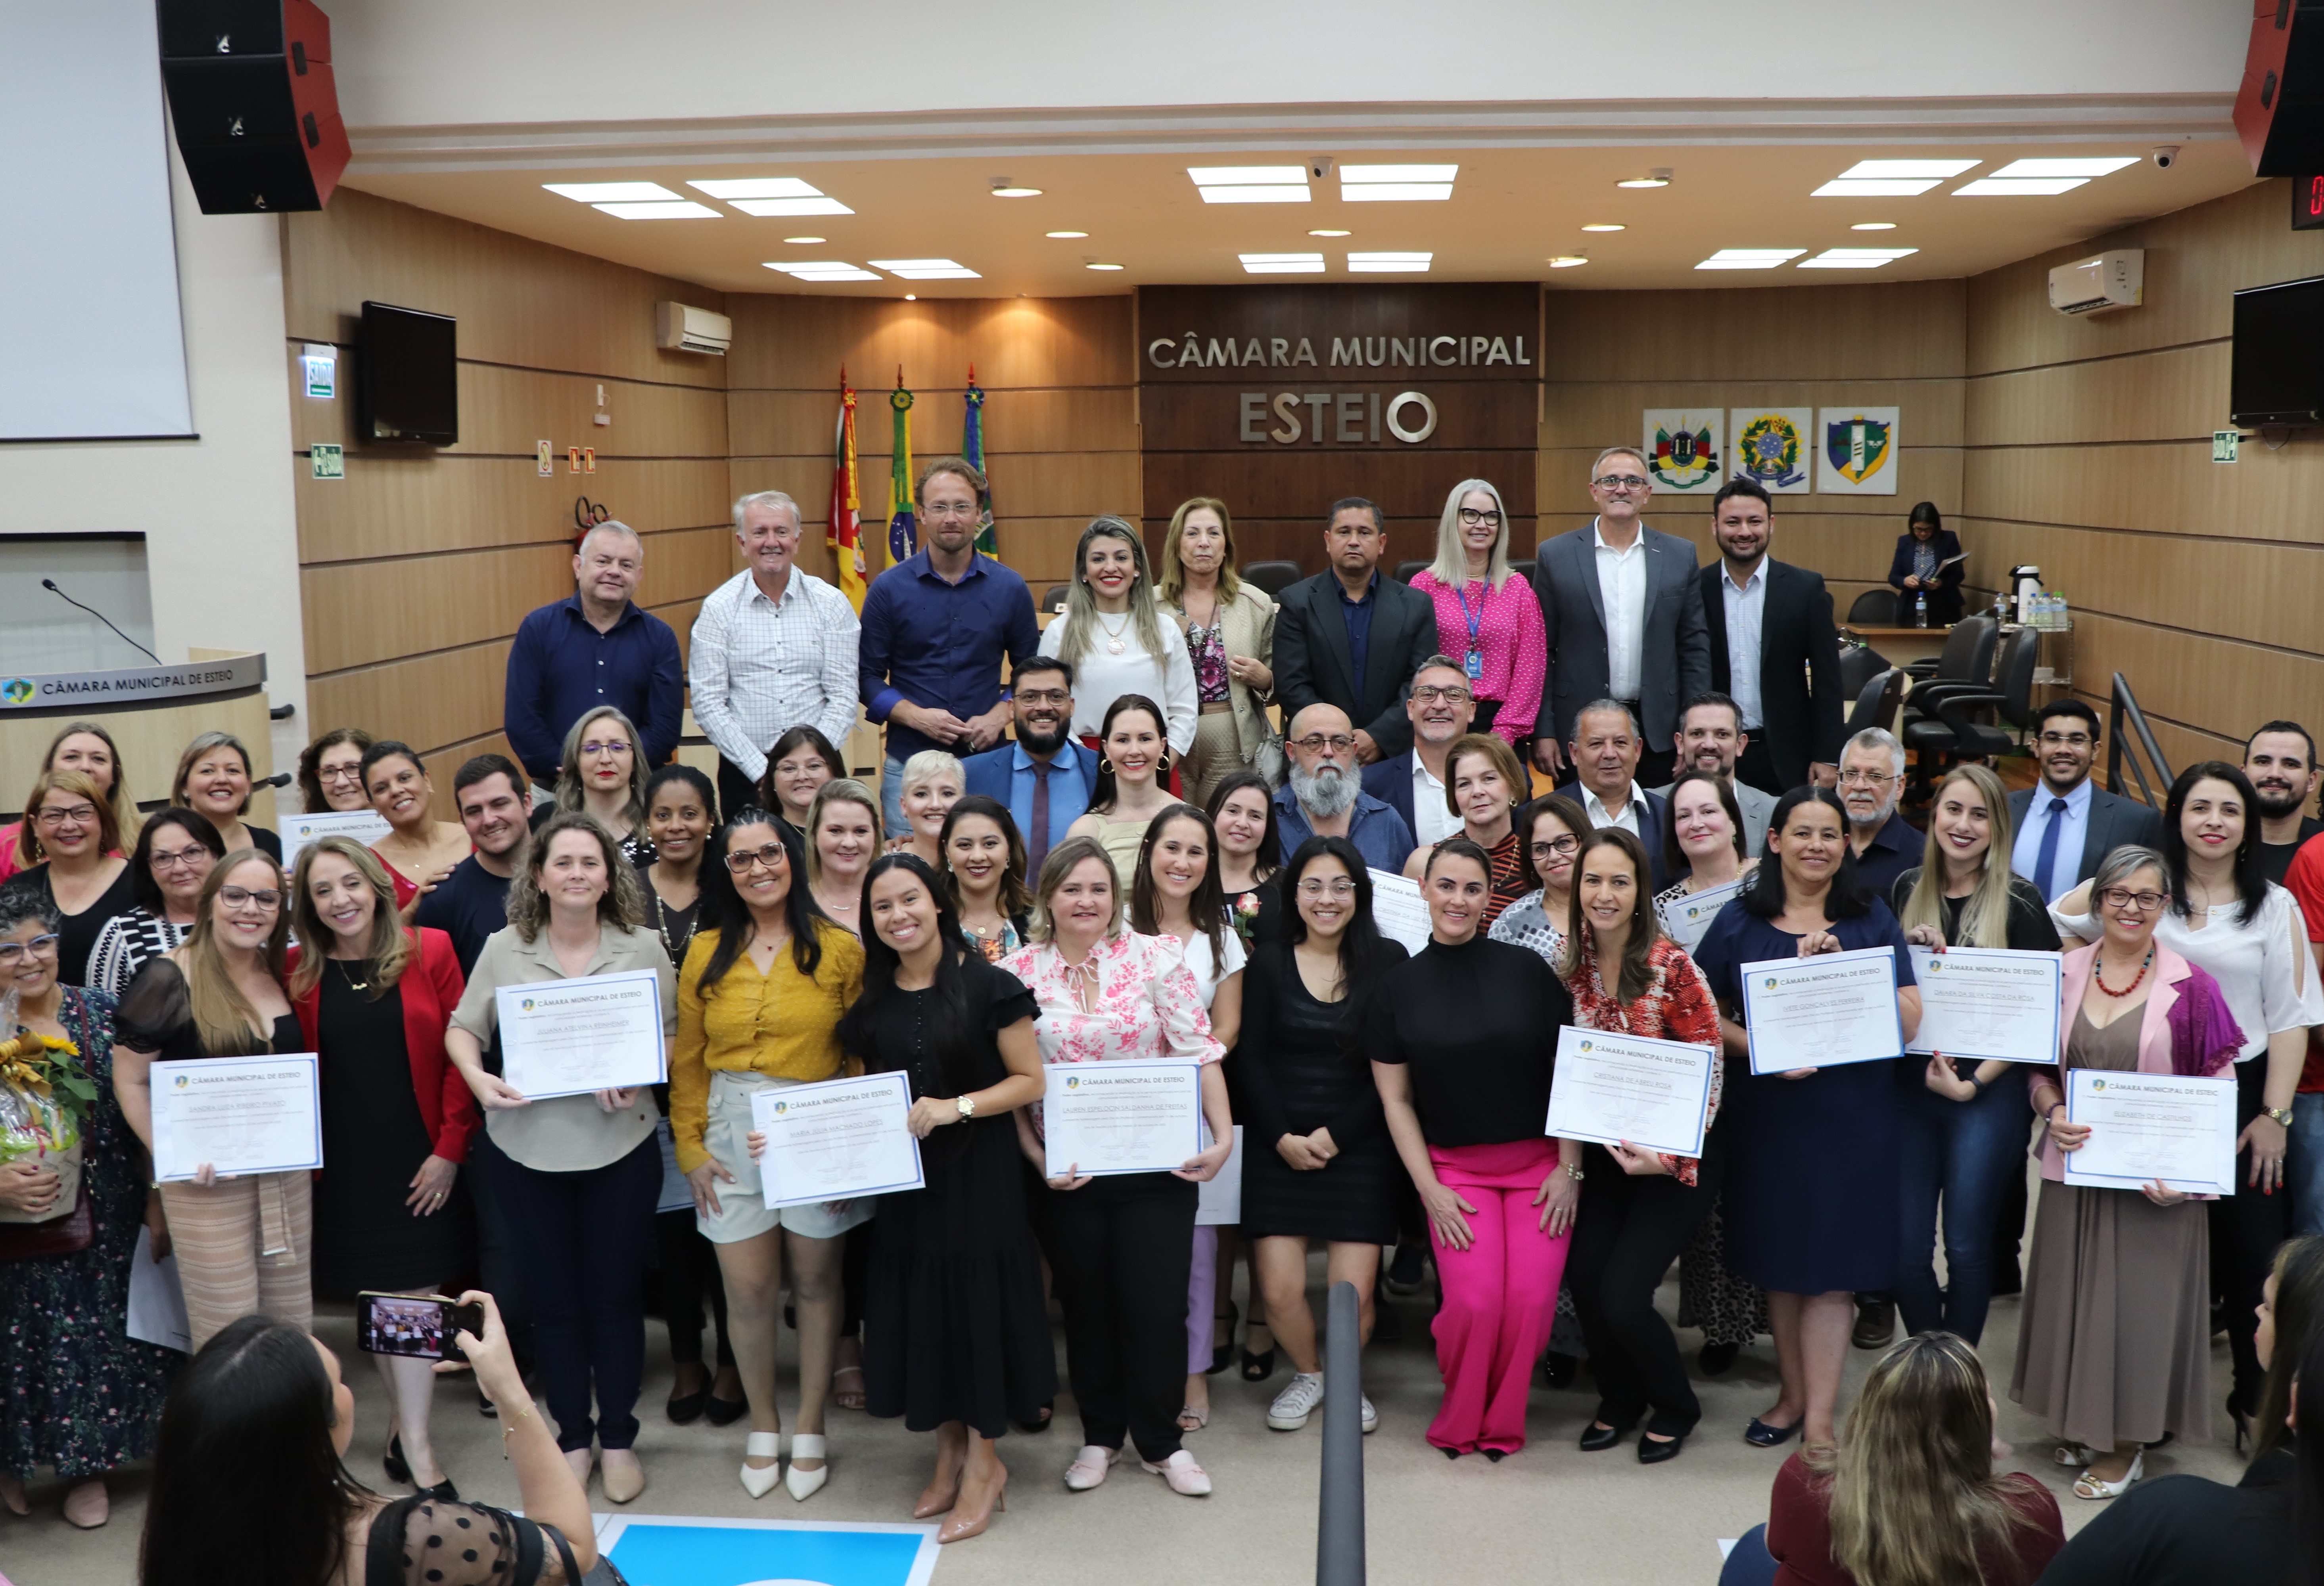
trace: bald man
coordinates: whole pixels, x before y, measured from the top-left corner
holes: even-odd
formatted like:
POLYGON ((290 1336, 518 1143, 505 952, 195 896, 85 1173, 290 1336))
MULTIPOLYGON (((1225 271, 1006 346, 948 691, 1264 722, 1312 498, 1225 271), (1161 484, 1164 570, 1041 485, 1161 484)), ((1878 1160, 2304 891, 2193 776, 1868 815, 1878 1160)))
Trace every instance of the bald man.
POLYGON ((1355 731, 1345 710, 1319 703, 1298 711, 1286 734, 1290 762, 1286 783, 1274 797, 1282 856, 1286 862, 1311 834, 1343 836, 1352 843, 1370 868, 1399 872, 1415 845, 1409 826, 1391 806, 1362 791, 1355 731))
POLYGON ((668 762, 680 737, 685 678, 676 636, 666 622, 638 607, 631 598, 642 573, 644 549, 637 533, 620 521, 606 521, 586 533, 573 558, 576 594, 529 613, 518 631, 508 659, 504 695, 504 731, 519 763, 543 787, 555 782, 565 734, 584 714, 604 705, 622 710, 644 741, 635 750, 649 769, 668 762))

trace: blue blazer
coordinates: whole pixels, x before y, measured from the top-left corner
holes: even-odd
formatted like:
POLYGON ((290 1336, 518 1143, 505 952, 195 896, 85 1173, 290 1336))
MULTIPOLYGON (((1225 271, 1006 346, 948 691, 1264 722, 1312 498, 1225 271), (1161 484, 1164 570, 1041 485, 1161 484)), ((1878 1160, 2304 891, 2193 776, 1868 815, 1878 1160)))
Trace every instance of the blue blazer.
POLYGON ((1417 831, 1413 806, 1411 776, 1415 752, 1408 750, 1400 754, 1388 755, 1361 770, 1361 791, 1387 804, 1401 816, 1408 831, 1417 831))
MULTIPOLYGON (((1659 892, 1675 878, 1666 874, 1664 857, 1665 834, 1667 824, 1667 802, 1662 796, 1640 788, 1645 807, 1640 816, 1638 835, 1647 853, 1652 871, 1652 884, 1655 891, 1659 892)), ((1570 781, 1556 788, 1555 792, 1583 807, 1583 791, 1577 781, 1570 781)))
MULTIPOLYGON (((1017 746, 1013 740, 1005 740, 994 748, 962 760, 964 794, 989 796, 1010 808, 1019 825, 1020 837, 1030 838, 1024 829, 1029 818, 1030 809, 1019 810, 1012 802, 1013 761, 1017 746)), ((1065 752, 1074 757, 1085 787, 1093 789, 1098 773, 1098 755, 1077 742, 1069 740, 1065 752)))

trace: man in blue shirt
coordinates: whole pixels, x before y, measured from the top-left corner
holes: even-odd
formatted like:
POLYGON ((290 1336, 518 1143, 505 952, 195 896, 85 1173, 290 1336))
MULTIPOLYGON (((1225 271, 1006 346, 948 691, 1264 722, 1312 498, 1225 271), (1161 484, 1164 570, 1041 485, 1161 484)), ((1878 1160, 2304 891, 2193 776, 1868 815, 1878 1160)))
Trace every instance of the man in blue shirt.
POLYGON ((2043 705, 2034 717, 2035 751, 2042 775, 2038 787, 2011 792, 2008 802, 2013 828, 2012 868, 2052 901, 2092 877, 2107 853, 2121 844, 2160 845, 2161 815, 2147 805, 2098 788, 2091 777, 2101 739, 2098 717, 2087 702, 2061 697, 2043 705))
POLYGON ((521 770, 502 755, 488 753, 473 757, 460 767, 454 779, 455 805, 475 848, 444 880, 424 892, 414 916, 415 926, 443 930, 450 936, 464 976, 471 973, 487 937, 506 926, 506 898, 529 832, 527 784, 521 770))
POLYGON ((1394 807, 1361 790, 1356 736, 1346 712, 1333 705, 1308 705, 1295 716, 1286 737, 1291 761, 1286 785, 1274 795, 1278 838, 1286 861, 1308 836, 1317 834, 1347 837, 1371 868, 1400 873, 1415 845, 1409 827, 1394 807))
POLYGON ((608 704, 624 712, 643 740, 638 750, 649 768, 667 762, 679 740, 684 703, 684 674, 675 634, 667 623, 637 607, 631 598, 642 573, 643 548, 637 533, 619 521, 606 521, 586 534, 573 558, 576 594, 528 613, 514 638, 506 668, 503 731, 519 761, 542 785, 557 779, 565 734, 586 712, 608 704))
POLYGON ((1035 655, 1013 674, 1015 741, 964 760, 964 793, 991 797, 1008 807, 1028 847, 1028 884, 1036 880, 1048 851, 1087 808, 1098 777, 1098 756, 1071 737, 1073 669, 1062 659, 1035 655))
POLYGON ((960 457, 945 456, 930 461, 919 473, 915 497, 924 548, 876 578, 863 603, 859 646, 860 695, 871 721, 888 726, 881 801, 889 831, 903 832, 901 773, 904 761, 923 750, 940 749, 965 758, 998 743, 1013 714, 1000 670, 1004 655, 1015 671, 1034 656, 1040 638, 1029 592, 1019 574, 975 550, 984 480, 981 472, 960 457))

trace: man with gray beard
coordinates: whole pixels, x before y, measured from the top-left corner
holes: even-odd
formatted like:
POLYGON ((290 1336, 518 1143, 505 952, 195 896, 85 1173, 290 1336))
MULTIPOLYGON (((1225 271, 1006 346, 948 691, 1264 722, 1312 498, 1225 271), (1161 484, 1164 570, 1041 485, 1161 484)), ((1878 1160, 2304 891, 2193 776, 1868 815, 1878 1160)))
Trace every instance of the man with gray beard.
POLYGON ((1409 826, 1391 806, 1362 791, 1354 731, 1347 713, 1334 705, 1315 703, 1296 713, 1286 736, 1291 762, 1286 786, 1274 795, 1278 836, 1286 861, 1310 834, 1339 835, 1347 838, 1372 868, 1398 873, 1415 846, 1409 826))

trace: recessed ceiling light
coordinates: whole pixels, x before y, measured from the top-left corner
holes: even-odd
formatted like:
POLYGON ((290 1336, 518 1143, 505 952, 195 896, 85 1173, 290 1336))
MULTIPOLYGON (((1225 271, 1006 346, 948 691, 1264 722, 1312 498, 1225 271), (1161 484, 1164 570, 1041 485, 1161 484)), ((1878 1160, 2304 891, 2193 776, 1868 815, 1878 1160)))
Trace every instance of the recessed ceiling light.
POLYGON ((2017 160, 1992 174, 1997 180, 2070 177, 2088 179, 2102 176, 2138 163, 2137 157, 2044 158, 2026 158, 2017 160))
POLYGON ((1582 226, 1580 229, 1586 233, 1618 233, 1626 230, 1625 225, 1615 223, 1589 223, 1582 226))
POLYGON ((1084 267, 1089 270, 1103 272, 1120 272, 1127 267, 1120 263, 1092 261, 1085 263, 1084 267))
POLYGON ((917 294, 913 293, 908 293, 904 295, 904 300, 908 301, 917 301, 917 294))
POLYGON ((1073 230, 1059 230, 1045 233, 1046 237, 1056 239, 1076 239, 1088 237, 1089 234, 1085 231, 1073 230))
POLYGON ((1457 179, 1458 164, 1365 164, 1340 166, 1337 172, 1342 183, 1365 184, 1388 182, 1450 182, 1457 179))
POLYGON ((1237 255, 1247 273, 1322 272, 1325 267, 1322 253, 1247 253, 1237 255))
POLYGON ((1550 257, 1547 262, 1552 269, 1566 269, 1584 265, 1590 262, 1586 255, 1579 254, 1569 254, 1550 257))
POLYGON ((631 202, 594 204, 593 207, 620 218, 634 220, 691 218, 722 218, 718 211, 706 206, 688 200, 678 200, 671 202, 631 202))
POLYGON ((623 182, 542 184, 545 189, 583 203, 680 201, 682 196, 650 180, 623 182))
POLYGON ((1459 165, 1382 164, 1342 166, 1338 171, 1342 201, 1425 201, 1450 199, 1459 165))
POLYGON ((1658 189, 1670 185, 1674 174, 1672 168, 1653 168, 1646 176, 1620 180, 1615 184, 1618 188, 1636 189, 1658 189))
POLYGON ((1321 238, 1339 238, 1352 235, 1351 231, 1344 228, 1319 228, 1311 230, 1306 234, 1312 236, 1321 238))
POLYGON ((1812 192, 1816 197, 1915 197, 1978 165, 1979 159, 1863 160, 1812 192))
POLYGON ((1429 269, 1434 254, 1428 252, 1351 252, 1347 256, 1348 268, 1352 272, 1426 272, 1429 269))
POLYGON ((826 197, 808 198, 729 199, 733 207, 752 216, 762 217, 803 217, 812 216, 843 216, 855 213, 853 209, 837 199, 826 197))
POLYGON ((706 180, 688 180, 687 185, 715 198, 729 200, 740 198, 816 198, 825 196, 820 189, 799 179, 777 177, 706 180))
POLYGON ((868 263, 873 267, 908 280, 940 279, 979 279, 979 273, 948 258, 932 259, 872 260, 868 263))
POLYGON ((1205 203, 1311 202, 1305 166, 1188 167, 1188 174, 1195 183, 1205 203))
POLYGON ((1951 196, 2056 196, 2086 184, 2089 180, 2138 162, 2135 157, 2100 157, 2078 159, 2021 159, 1984 178, 1956 189, 1951 196))
POLYGON ((781 272, 801 281, 878 281, 882 278, 875 272, 863 269, 851 263, 841 261, 813 261, 809 262, 765 262, 763 267, 781 272))
POLYGON ((796 245, 811 245, 823 244, 829 239, 821 236, 802 235, 787 237, 782 240, 788 244, 796 245))
POLYGON ((1038 188, 1016 184, 1006 178, 994 178, 991 186, 991 195, 997 198, 1016 198, 1041 196, 1043 190, 1038 188))
POLYGON ((1803 269, 1872 269, 1918 252, 1916 248, 1833 248, 1825 250, 1812 258, 1803 260, 1798 267, 1803 269))
POLYGON ((1693 267, 1699 270, 1757 270, 1774 269, 1803 254, 1805 249, 1721 249, 1693 267))
POLYGON ((1850 230, 1864 232, 1896 229, 1896 223, 1887 222, 1861 222, 1851 224, 1850 230))

